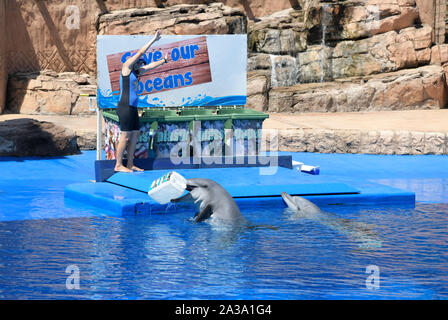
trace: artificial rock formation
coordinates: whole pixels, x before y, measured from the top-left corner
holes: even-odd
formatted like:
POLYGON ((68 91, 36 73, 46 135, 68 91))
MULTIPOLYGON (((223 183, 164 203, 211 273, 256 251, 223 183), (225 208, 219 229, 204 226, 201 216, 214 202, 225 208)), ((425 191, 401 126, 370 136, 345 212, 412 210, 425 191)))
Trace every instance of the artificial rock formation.
MULTIPOLYGON (((241 9, 228 7, 220 3, 214 3, 210 5, 177 5, 166 8, 135 8, 115 11, 98 15, 97 34, 152 34, 157 30, 161 30, 162 34, 240 34, 246 32, 246 17, 241 9)), ((79 96, 83 93, 96 94, 96 81, 94 77, 84 73, 66 72, 58 73, 51 70, 46 70, 41 72, 17 73, 9 77, 8 84, 7 111, 28 114, 62 114, 75 115, 92 113, 89 109, 89 98, 79 96)))
POLYGON ((395 110, 445 108, 447 101, 446 80, 448 69, 448 44, 433 45, 433 28, 429 25, 423 24, 415 0, 399 0, 327 1, 309 0, 300 12, 290 8, 248 23, 248 35, 248 106, 258 110, 274 112, 331 112, 369 110, 395 110), (442 66, 434 69, 418 69, 431 64, 442 66))
POLYGON ((430 154, 436 155, 448 154, 448 137, 446 133, 432 132, 396 131, 370 131, 348 130, 328 130, 306 129, 290 129, 278 131, 278 143, 281 151, 298 152, 341 153, 389 154, 398 154, 402 155, 407 154, 415 155, 430 154))
POLYGON ((33 119, 24 118, 20 119, 7 120, 0 123, 0 156, 57 156, 70 155, 79 153, 74 132, 63 127, 52 124, 54 123, 38 121, 33 119))
POLYGON ((238 34, 246 32, 246 21, 244 12, 242 10, 225 6, 221 3, 213 3, 209 5, 178 5, 166 8, 138 8, 114 11, 100 16, 98 24, 98 34, 153 34, 156 30, 160 30, 162 34, 238 34))
MULTIPOLYGON (((219 3, 192 5, 183 4, 165 7, 135 8, 98 13, 96 29, 98 34, 152 34, 159 28, 163 34, 213 34, 248 33, 248 82, 247 87, 248 107, 264 111, 295 111, 299 112, 320 111, 391 110, 415 108, 443 108, 445 104, 445 87, 440 84, 446 77, 439 68, 435 74, 437 86, 433 88, 428 87, 428 76, 414 71, 421 66, 436 64, 448 72, 448 45, 432 45, 432 27, 421 22, 415 0, 388 0, 328 1, 308 0, 299 2, 301 6, 280 11, 258 19, 247 19, 244 10, 219 3), (388 99, 372 99, 372 91, 391 93, 398 92, 396 81, 374 80, 370 76, 386 74, 387 79, 403 77, 401 70, 407 70, 406 84, 416 90, 409 101, 396 102, 397 97, 395 93, 388 99), (325 97, 326 103, 313 105, 323 99, 319 87, 331 89, 338 97, 325 97), (361 107, 355 98, 362 93, 365 104, 361 107), (306 103, 299 108, 297 101, 302 100, 306 103), (314 86, 309 83, 331 83, 314 86), (336 85, 341 85, 340 90, 334 89, 336 85), (291 103, 290 95, 295 97, 291 103), (435 93, 425 94, 428 90, 435 93)), ((84 74, 67 73, 49 74, 44 72, 40 75, 30 74, 15 74, 9 81, 8 110, 14 112, 33 113, 79 114, 88 113, 88 98, 79 97, 80 92, 94 93, 95 81, 84 74), (78 78, 86 78, 79 84, 78 78)))
POLYGON ((89 109, 89 98, 84 96, 80 96, 80 94, 91 94, 95 95, 97 90, 96 84, 96 80, 91 78, 88 74, 79 74, 72 72, 57 73, 49 70, 45 70, 37 73, 19 73, 9 78, 8 88, 9 88, 7 100, 8 110, 12 112, 27 114, 52 114, 75 115, 92 113, 89 109))
MULTIPOLYGON (((163 8, 155 5, 145 8, 130 5, 124 9, 117 0, 106 4, 111 11, 97 10, 94 29, 96 34, 152 34, 159 28, 163 34, 248 34, 248 57, 247 106, 261 111, 276 112, 332 112, 445 108, 447 101, 448 44, 435 44, 434 26, 428 18, 428 7, 419 0, 355 0, 338 1, 300 0, 299 5, 261 17, 252 18, 246 8, 227 6, 221 3, 187 5, 168 0, 163 8)), ((47 71, 42 73, 14 74, 9 80, 8 111, 24 113, 88 114, 88 98, 79 96, 80 93, 96 93, 95 81, 84 73, 56 73, 47 71)), ((403 133, 391 135, 387 132, 365 134, 358 140, 358 133, 341 132, 332 138, 331 133, 310 133, 306 141, 317 141, 312 147, 295 146, 295 151, 312 150, 322 152, 344 150, 348 152, 360 152, 363 148, 369 152, 390 152, 394 142, 403 148, 392 153, 431 153, 429 143, 436 149, 440 137, 428 134, 423 135, 403 133), (335 141, 327 147, 322 146, 322 140, 335 141), (385 147, 375 148, 376 141, 385 147)))
POLYGON ((389 73, 379 74, 367 77, 347 79, 331 82, 306 84, 289 87, 278 87, 270 90, 267 111, 272 112, 344 112, 417 109, 439 109, 445 106, 447 99, 447 89, 444 68, 434 65, 430 65, 418 68, 389 73))
MULTIPOLYGON (((0 114, 2 113, 5 105, 5 99, 6 95, 5 94, 7 83, 8 74, 7 65, 6 55, 7 51, 7 43, 3 40, 0 43, 0 114)), ((0 2, 0 39, 6 39, 6 2, 2 1, 4 2, 0 2)))

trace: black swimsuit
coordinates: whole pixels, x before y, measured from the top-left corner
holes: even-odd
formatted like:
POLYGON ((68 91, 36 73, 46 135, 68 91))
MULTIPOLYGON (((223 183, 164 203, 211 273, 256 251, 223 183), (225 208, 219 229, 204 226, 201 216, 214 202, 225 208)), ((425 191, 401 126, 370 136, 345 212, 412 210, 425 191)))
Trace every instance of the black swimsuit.
MULTIPOLYGON (((131 89, 131 75, 136 79, 135 75, 131 74, 126 76, 121 75, 121 95, 116 112, 119 118, 120 131, 134 131, 140 129, 138 110, 136 106, 130 105, 130 89, 136 90, 133 85, 131 89)), ((135 103, 138 101, 134 92, 133 91, 132 97, 135 103)))

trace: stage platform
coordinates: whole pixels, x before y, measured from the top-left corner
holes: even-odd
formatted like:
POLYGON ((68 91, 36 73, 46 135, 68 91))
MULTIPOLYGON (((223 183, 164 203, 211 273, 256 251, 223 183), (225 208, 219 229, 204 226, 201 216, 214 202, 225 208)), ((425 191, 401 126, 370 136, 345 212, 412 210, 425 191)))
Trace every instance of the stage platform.
POLYGON ((293 195, 303 196, 320 206, 324 205, 369 204, 398 204, 415 205, 415 194, 395 188, 358 179, 337 178, 324 175, 313 176, 299 171, 292 166, 291 156, 283 156, 278 162, 281 166, 271 167, 243 164, 239 165, 235 164, 229 166, 204 164, 176 166, 160 160, 155 169, 154 160, 148 161, 144 167, 153 169, 142 172, 126 173, 110 173, 110 167, 112 163, 104 160, 96 163, 96 169, 104 172, 96 172, 96 176, 105 178, 103 182, 70 184, 65 189, 65 197, 69 199, 123 215, 142 215, 167 212, 181 209, 185 205, 175 204, 161 205, 152 200, 147 194, 152 181, 171 171, 175 171, 187 178, 208 178, 220 183, 235 199, 240 208, 258 206, 285 206, 280 195, 283 191, 293 195))

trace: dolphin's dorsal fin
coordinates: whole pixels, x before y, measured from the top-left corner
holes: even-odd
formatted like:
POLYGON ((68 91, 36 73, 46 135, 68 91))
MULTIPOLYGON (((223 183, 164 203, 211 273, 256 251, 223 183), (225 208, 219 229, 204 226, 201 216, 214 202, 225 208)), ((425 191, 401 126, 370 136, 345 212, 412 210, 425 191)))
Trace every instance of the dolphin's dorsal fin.
POLYGON ((195 223, 200 222, 207 219, 211 216, 213 212, 212 213, 212 208, 210 204, 209 204, 197 215, 195 219, 195 223))

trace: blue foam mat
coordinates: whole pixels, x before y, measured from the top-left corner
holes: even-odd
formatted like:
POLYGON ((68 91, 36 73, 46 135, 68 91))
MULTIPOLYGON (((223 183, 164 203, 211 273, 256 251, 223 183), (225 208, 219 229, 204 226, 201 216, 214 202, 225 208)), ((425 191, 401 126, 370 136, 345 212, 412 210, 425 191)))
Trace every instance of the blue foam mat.
MULTIPOLYGON (((250 168, 224 168, 202 169, 181 169, 175 171, 187 178, 209 178, 221 184, 234 197, 249 197, 278 196, 283 191, 291 194, 304 195, 335 194, 343 194, 360 193, 357 189, 351 187, 344 183, 337 183, 329 181, 316 182, 303 179, 297 170, 277 167, 274 175, 263 175, 259 168, 254 167, 250 168)), ((147 193, 152 182, 156 179, 169 172, 171 170, 155 170, 151 171, 128 173, 116 173, 107 180, 108 182, 132 189, 147 193)))
POLYGON ((90 205, 95 206, 107 211, 118 213, 122 215, 135 215, 138 211, 139 205, 152 205, 157 206, 157 204, 149 198, 149 196, 143 193, 108 183, 77 183, 66 186, 64 193, 65 198, 90 205))
MULTIPOLYGON (((370 204, 374 203, 393 204, 415 204, 415 193, 404 191, 384 185, 367 182, 360 182, 354 187, 328 177, 310 176, 291 169, 278 168, 276 175, 259 175, 259 168, 233 168, 221 169, 181 169, 176 171, 187 178, 205 177, 216 181, 223 185, 230 194, 235 197, 239 206, 267 205, 272 206, 285 206, 280 196, 282 191, 297 195, 303 195, 318 205, 345 204, 370 204)), ((87 183, 73 184, 66 187, 65 196, 69 199, 89 204, 124 215, 133 215, 159 213, 164 213, 170 210, 178 210, 180 206, 161 205, 153 201, 146 193, 151 182, 171 170, 156 170, 152 171, 129 173, 118 173, 109 178, 110 182, 102 183, 87 183)))
MULTIPOLYGON (((142 192, 122 187, 108 183, 78 183, 69 185, 65 189, 65 197, 74 201, 99 207, 103 211, 105 210, 127 216, 130 215, 144 215, 156 213, 165 213, 171 210, 178 210, 189 205, 184 206, 177 204, 176 207, 169 205, 161 205, 153 201, 149 196, 142 192)), ((415 201, 415 194, 390 187, 373 184, 371 186, 362 190, 360 194, 321 195, 303 196, 319 206, 332 205, 343 205, 354 204, 358 205, 385 204, 414 205, 415 201)), ((255 198, 236 198, 235 200, 240 208, 258 206, 277 206, 286 207, 280 195, 276 196, 255 198)))

